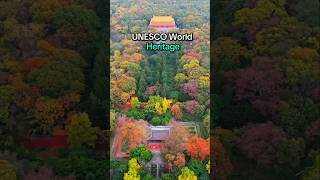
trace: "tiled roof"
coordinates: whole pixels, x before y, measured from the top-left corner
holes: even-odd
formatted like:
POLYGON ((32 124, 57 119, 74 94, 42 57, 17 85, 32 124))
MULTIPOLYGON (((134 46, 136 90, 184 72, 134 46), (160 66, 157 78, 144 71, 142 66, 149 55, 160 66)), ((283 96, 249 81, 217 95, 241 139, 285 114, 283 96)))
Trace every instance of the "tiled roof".
POLYGON ((175 21, 173 17, 171 16, 153 16, 150 22, 150 26, 159 26, 163 25, 161 26, 168 25, 175 25, 175 21))
POLYGON ((151 136, 149 140, 160 141, 166 140, 170 133, 170 129, 151 129, 151 136))

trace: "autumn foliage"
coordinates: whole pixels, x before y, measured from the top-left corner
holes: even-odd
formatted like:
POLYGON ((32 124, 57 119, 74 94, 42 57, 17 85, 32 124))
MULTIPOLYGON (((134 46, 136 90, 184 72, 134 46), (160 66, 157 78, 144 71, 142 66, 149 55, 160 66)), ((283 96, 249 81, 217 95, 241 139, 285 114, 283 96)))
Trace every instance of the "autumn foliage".
POLYGON ((212 163, 213 175, 214 179, 227 179, 227 177, 231 175, 233 168, 233 167, 229 158, 225 150, 218 137, 213 136, 210 140, 211 141, 212 148, 210 153, 212 157, 213 161, 212 163))
POLYGON ((189 138, 185 145, 187 154, 191 156, 192 158, 197 160, 201 160, 201 161, 206 159, 210 154, 210 146, 208 141, 199 137, 195 136, 193 136, 189 138))

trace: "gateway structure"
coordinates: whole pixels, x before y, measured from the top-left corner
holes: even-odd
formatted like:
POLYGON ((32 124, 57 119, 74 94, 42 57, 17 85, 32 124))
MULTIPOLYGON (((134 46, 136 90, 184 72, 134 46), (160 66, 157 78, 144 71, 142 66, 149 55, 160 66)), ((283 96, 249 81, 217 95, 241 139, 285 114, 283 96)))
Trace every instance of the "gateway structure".
POLYGON ((155 29, 161 32, 168 32, 170 30, 175 29, 177 28, 175 22, 174 18, 171 16, 153 16, 150 22, 149 27, 153 29, 155 29))

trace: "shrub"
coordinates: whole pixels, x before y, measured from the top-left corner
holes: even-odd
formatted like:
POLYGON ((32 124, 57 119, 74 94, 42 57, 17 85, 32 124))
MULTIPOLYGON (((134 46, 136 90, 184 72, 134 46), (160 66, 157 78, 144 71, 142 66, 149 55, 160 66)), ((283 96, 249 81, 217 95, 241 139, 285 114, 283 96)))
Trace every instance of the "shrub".
POLYGON ((135 158, 136 159, 140 162, 147 162, 151 160, 153 156, 153 155, 149 149, 148 149, 144 146, 140 146, 138 147, 137 147, 130 152, 130 157, 131 159, 135 158))

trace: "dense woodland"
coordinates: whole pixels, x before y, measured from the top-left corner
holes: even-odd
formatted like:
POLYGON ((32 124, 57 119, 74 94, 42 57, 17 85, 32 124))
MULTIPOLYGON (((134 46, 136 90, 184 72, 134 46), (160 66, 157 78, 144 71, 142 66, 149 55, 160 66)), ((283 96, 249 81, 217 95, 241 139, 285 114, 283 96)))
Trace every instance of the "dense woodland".
POLYGON ((5 180, 24 179, 30 180, 39 179, 107 179, 108 171, 108 162, 105 157, 107 149, 105 140, 106 118, 106 78, 105 74, 107 46, 105 36, 107 32, 106 15, 107 2, 96 0, 0 0, 0 178, 5 180))
POLYGON ((144 166, 154 157, 146 145, 148 134, 147 125, 173 125, 172 133, 161 148, 161 157, 170 170, 161 177, 162 180, 181 179, 209 179, 209 175, 218 180, 232 179, 239 180, 300 179, 307 180, 320 179, 320 64, 320 54, 319 0, 212 0, 211 6, 213 41, 209 44, 210 30, 209 1, 205 0, 140 0, 113 0, 110 6, 110 42, 107 38, 106 0, 0 0, 0 179, 88 179, 107 180, 110 171, 113 179, 156 179, 144 166), (130 33, 148 31, 148 24, 153 15, 173 15, 180 32, 194 32, 195 40, 189 43, 183 42, 181 51, 170 53, 144 51, 142 43, 130 41, 130 33), (115 155, 111 149, 111 172, 108 168, 110 161, 106 159, 106 128, 110 124, 111 133, 110 148, 120 149, 115 155), (110 103, 107 96, 107 68, 110 64, 110 103), (184 127, 180 123, 193 123, 201 131, 195 135, 195 130, 184 127), (209 102, 209 90, 210 78, 213 83, 211 87, 213 100, 209 102), (106 119, 107 104, 111 105, 110 115, 106 119), (110 61, 108 56, 108 44, 110 44, 110 61), (59 142, 53 142, 52 138, 60 138, 59 142))
POLYGON ((155 169, 148 170, 148 165, 155 159, 159 158, 160 164, 166 166, 168 170, 161 174, 161 179, 210 179, 210 148, 209 144, 210 114, 210 46, 209 1, 204 0, 200 1, 160 1, 156 0, 146 1, 113 0, 111 4, 110 61, 110 99, 110 124, 112 132, 110 149, 112 179, 117 180, 123 179, 128 180, 138 179, 149 180, 156 179, 155 169), (175 52, 159 52, 147 51, 144 47, 145 42, 131 41, 131 33, 139 32, 154 32, 148 26, 152 16, 172 16, 178 28, 177 32, 194 33, 194 41, 188 42, 180 42, 183 50, 175 52), (148 139, 150 135, 149 125, 156 126, 172 126, 170 135, 161 145, 159 157, 150 150, 148 139), (189 127, 183 126, 181 122, 192 123, 189 127))
POLYGON ((319 50, 319 8, 319 0, 236 0, 232 1, 220 0, 213 0, 213 30, 214 41, 212 42, 211 61, 214 71, 211 75, 214 83, 213 88, 214 94, 213 109, 213 137, 216 144, 213 149, 215 179, 256 179, 260 180, 275 179, 302 179, 307 180, 320 178, 320 138, 319 85, 320 81, 319 50))

